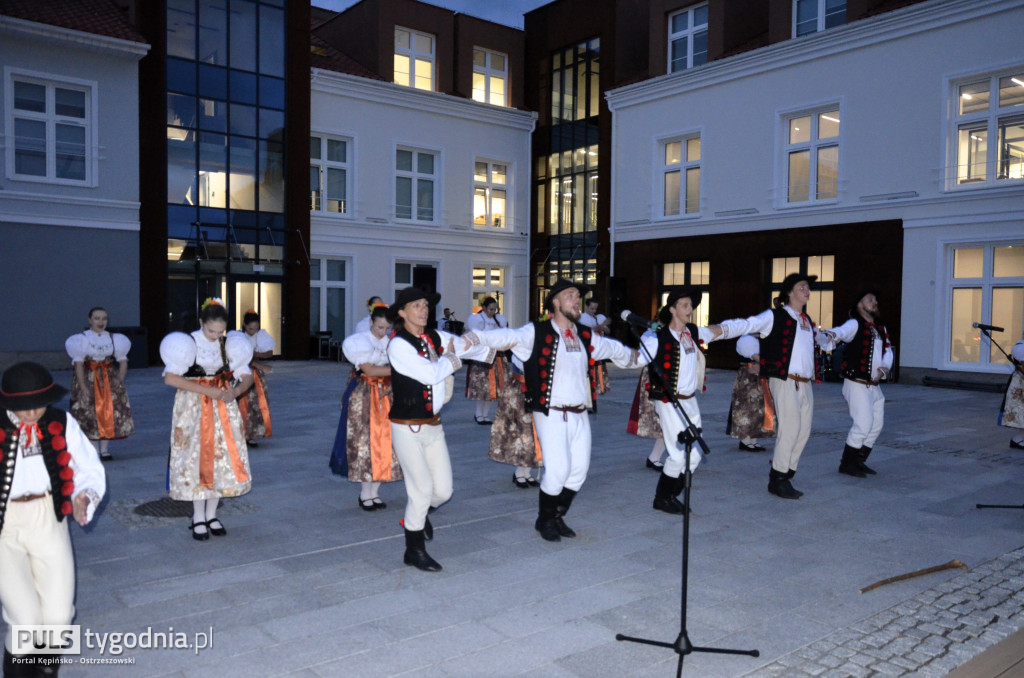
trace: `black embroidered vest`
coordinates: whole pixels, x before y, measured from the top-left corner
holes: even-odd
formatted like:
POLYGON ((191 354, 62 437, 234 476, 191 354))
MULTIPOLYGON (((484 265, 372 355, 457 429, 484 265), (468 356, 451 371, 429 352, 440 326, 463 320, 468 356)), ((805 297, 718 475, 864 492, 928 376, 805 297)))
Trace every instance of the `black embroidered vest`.
MULTIPOLYGON (((530 358, 524 362, 524 370, 525 382, 523 386, 525 406, 528 411, 537 411, 548 414, 550 406, 550 398, 555 366, 555 359, 560 337, 551 321, 533 321, 535 333, 533 347, 530 358)), ((576 333, 580 338, 589 361, 587 372, 592 403, 596 403, 597 395, 595 376, 595 362, 592 356, 591 329, 574 322, 576 333)))
MULTIPOLYGON (((51 495, 56 518, 60 521, 73 512, 72 497, 74 492, 73 471, 70 466, 71 456, 67 449, 65 436, 67 424, 67 412, 48 406, 37 424, 43 437, 39 442, 41 446, 43 460, 50 479, 51 495)), ((3 479, 0 488, 0 531, 2 527, 13 481, 18 456, 19 430, 3 412, 0 424, 0 464, 3 470, 3 479)))
MULTIPOLYGON (((783 379, 787 379, 789 375, 789 369, 792 358, 792 349, 797 330, 797 323, 784 308, 777 308, 772 310, 774 317, 772 329, 769 335, 760 339, 760 355, 761 377, 773 377, 783 379)), ((814 332, 814 321, 805 314, 812 329, 812 336, 814 332)))
MULTIPOLYGON (((682 346, 672 334, 667 325, 660 328, 657 333, 658 345, 656 352, 652 355, 653 361, 652 369, 656 369, 658 375, 665 379, 665 386, 673 390, 678 383, 682 346)), ((660 400, 668 403, 668 397, 663 389, 650 383, 646 385, 649 400, 660 400)), ((699 342, 699 335, 697 326, 687 322, 686 327, 695 345, 697 350, 701 350, 699 342)), ((702 386, 698 383, 698 389, 702 386)))
MULTIPOLYGON (((870 325, 860 316, 856 318, 858 325, 857 331, 853 339, 849 342, 844 350, 840 371, 843 377, 850 379, 872 380, 873 366, 872 362, 873 356, 874 336, 870 325)), ((885 325, 874 325, 882 343, 883 352, 891 349, 887 332, 885 325)))
MULTIPOLYGON (((400 372, 392 365, 391 381, 393 394, 389 418, 395 420, 429 419, 436 415, 433 411, 433 386, 424 384, 400 372)), ((402 328, 396 330, 393 340, 404 340, 411 344, 422 358, 429 360, 426 341, 402 328)), ((424 332, 431 340, 439 357, 445 352, 440 337, 434 329, 428 329, 424 332)))

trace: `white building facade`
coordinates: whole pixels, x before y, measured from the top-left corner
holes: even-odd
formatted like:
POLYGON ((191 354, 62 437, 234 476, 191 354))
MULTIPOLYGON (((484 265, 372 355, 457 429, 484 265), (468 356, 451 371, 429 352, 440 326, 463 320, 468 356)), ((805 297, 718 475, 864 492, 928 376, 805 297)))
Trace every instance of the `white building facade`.
POLYGON ((636 273, 638 256, 660 276, 663 262, 650 252, 665 247, 676 248, 689 263, 703 260, 702 247, 728 247, 758 263, 757 272, 721 257, 709 285, 711 319, 752 313, 766 308, 767 293, 744 304, 737 300, 754 288, 767 289, 797 263, 824 280, 809 312, 826 327, 844 321, 853 291, 879 286, 894 292, 880 302, 899 338, 898 359, 905 379, 947 372, 1005 376, 1008 362, 971 324, 977 322, 1006 328, 993 336, 1007 351, 1024 333, 1024 54, 1018 45, 1024 5, 1012 0, 933 0, 614 90, 607 95, 614 118, 612 212, 613 274, 636 273), (803 235, 829 243, 817 257, 811 244, 787 263, 785 252, 770 252, 775 242, 797 243, 803 235), (900 250, 903 254, 880 270, 875 261, 900 250))
POLYGON ((311 134, 311 329, 338 337, 353 332, 356 323, 366 315, 366 299, 378 295, 390 304, 399 289, 412 285, 434 289, 443 296, 435 312, 440 319, 443 308, 451 308, 458 320, 464 321, 484 296, 494 296, 512 324, 527 322, 530 138, 536 115, 524 111, 315 67, 312 73, 311 134))
POLYGON ((112 326, 136 326, 139 321, 138 63, 150 47, 142 42, 65 28, 9 16, 0 16, 0 66, 3 80, 0 89, 0 227, 3 231, 3 264, 0 268, 0 288, 18 291, 8 296, 9 321, 0 335, 0 363, 29 357, 59 367, 69 363, 62 347, 67 336, 86 327, 89 308, 97 305, 108 309, 112 326))

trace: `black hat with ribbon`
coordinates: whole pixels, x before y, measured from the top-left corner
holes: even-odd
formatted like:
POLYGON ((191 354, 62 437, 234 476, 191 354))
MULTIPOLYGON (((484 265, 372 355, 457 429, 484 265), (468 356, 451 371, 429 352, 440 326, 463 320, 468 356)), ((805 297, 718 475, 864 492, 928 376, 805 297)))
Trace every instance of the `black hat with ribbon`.
POLYGON ((397 294, 395 302, 387 309, 387 318, 389 322, 394 323, 399 319, 398 312, 408 304, 425 298, 432 307, 440 301, 441 297, 439 294, 414 287, 406 287, 397 294))
POLYGON ((566 289, 577 288, 581 298, 585 297, 590 291, 590 287, 582 283, 575 282, 571 280, 563 278, 559 278, 550 289, 545 299, 544 307, 549 313, 554 311, 552 302, 553 298, 566 289))
POLYGON ((43 366, 37 363, 27 361, 14 364, 5 371, 0 382, 0 408, 12 411, 21 411, 38 409, 58 402, 68 393, 68 389, 55 383, 51 373, 43 366))

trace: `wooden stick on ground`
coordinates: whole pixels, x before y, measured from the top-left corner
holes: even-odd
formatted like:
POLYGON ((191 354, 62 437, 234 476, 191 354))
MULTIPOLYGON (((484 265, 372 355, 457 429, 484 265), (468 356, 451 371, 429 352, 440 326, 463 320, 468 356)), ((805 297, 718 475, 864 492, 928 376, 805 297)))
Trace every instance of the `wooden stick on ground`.
POLYGON ((864 588, 860 589, 861 594, 888 584, 949 569, 959 569, 968 570, 967 566, 958 559, 954 559, 947 563, 891 577, 874 583, 864 588))

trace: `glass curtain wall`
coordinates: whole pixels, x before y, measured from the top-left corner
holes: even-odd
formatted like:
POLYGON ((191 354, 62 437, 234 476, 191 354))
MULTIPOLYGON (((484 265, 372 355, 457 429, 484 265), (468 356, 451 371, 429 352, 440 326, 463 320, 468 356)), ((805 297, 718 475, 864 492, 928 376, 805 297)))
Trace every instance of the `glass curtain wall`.
MULTIPOLYGON (((245 302, 234 294, 238 280, 281 282, 285 265, 285 10, 286 0, 167 0, 167 82, 166 109, 167 127, 168 307, 170 330, 195 330, 199 304, 206 296, 222 296, 229 305, 245 302)), ((278 315, 281 308, 255 309, 264 314, 278 315)))

